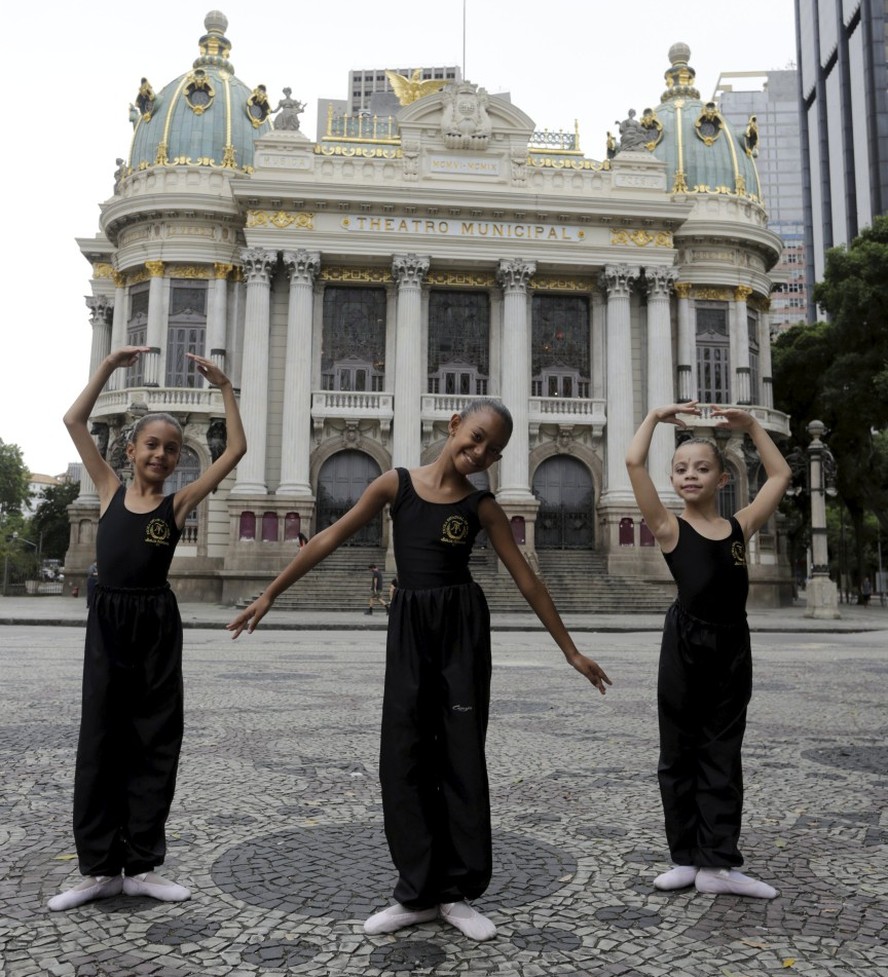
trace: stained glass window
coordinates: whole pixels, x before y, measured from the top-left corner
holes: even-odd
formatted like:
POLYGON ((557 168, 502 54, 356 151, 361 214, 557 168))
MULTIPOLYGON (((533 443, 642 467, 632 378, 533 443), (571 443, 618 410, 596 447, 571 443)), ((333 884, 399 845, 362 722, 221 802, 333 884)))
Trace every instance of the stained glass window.
POLYGON ((203 281, 172 280, 170 291, 170 307, 167 338, 167 352, 166 385, 170 387, 196 387, 201 385, 201 379, 192 360, 186 357, 186 352, 204 356, 206 341, 206 329, 207 283, 203 281))
POLYGON ((541 294, 532 296, 532 395, 543 397, 588 397, 590 389, 590 361, 589 301, 585 296, 541 294))
POLYGON ((324 293, 321 367, 323 390, 382 391, 385 367, 385 338, 386 294, 384 288, 372 288, 328 286, 324 293))
POLYGON ((429 297, 428 348, 428 392, 469 396, 485 396, 488 391, 489 367, 489 298, 487 293, 456 290, 432 290, 429 297))

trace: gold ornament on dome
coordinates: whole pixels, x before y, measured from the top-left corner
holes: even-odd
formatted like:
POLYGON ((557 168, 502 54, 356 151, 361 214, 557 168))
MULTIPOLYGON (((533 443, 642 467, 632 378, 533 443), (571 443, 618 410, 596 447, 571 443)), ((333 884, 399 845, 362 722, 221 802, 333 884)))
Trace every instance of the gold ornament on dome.
POLYGON ((663 127, 662 123, 657 116, 655 111, 650 108, 645 108, 642 115, 640 122, 641 127, 649 133, 650 139, 644 145, 647 150, 651 151, 662 141, 663 135, 663 127))
POLYGON ((269 103, 265 86, 261 84, 252 91, 245 104, 245 109, 247 116, 254 128, 259 128, 265 123, 271 112, 271 107, 269 103))
POLYGON ((196 115, 201 115, 212 106, 215 95, 215 91, 205 70, 197 67, 188 77, 184 91, 184 96, 186 103, 196 115))
POLYGON ((409 77, 403 76, 392 70, 386 70, 385 74, 391 85, 394 92, 402 106, 408 105, 427 95, 441 90, 447 83, 445 79, 422 79, 422 68, 416 68, 409 77))
POLYGON ((714 102, 707 102, 694 124, 696 136, 707 146, 712 146, 719 137, 725 126, 724 120, 719 113, 714 102))

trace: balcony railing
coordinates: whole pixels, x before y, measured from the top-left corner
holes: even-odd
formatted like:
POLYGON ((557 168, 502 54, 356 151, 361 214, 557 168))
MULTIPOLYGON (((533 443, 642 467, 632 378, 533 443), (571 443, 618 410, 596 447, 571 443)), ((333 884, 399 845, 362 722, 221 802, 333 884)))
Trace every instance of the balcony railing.
POLYGON ((385 434, 389 432, 394 414, 393 404, 394 398, 392 393, 367 391, 314 391, 312 395, 312 404, 311 413, 316 435, 320 437, 326 419, 359 420, 375 420, 379 422, 381 431, 385 434))
POLYGON ((186 412, 216 413, 224 412, 221 392, 217 389, 207 388, 132 387, 121 390, 108 391, 101 393, 91 416, 95 418, 104 416, 117 415, 127 412, 132 404, 144 404, 150 413, 163 412, 174 414, 186 412))

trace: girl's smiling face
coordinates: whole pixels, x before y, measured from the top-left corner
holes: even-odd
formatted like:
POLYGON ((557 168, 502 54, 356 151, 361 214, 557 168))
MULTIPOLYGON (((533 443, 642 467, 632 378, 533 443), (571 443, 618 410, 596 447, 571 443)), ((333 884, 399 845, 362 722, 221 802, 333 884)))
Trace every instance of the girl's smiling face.
POLYGON ((127 456, 133 464, 137 473, 146 480, 164 482, 175 469, 179 459, 182 444, 179 432, 173 425, 166 421, 158 419, 143 426, 138 432, 135 442, 127 443, 127 456))
POLYGON ((509 439, 509 434, 505 422, 495 411, 486 408, 472 412, 464 417, 456 415, 451 419, 450 429, 453 439, 451 450, 454 462, 461 475, 466 475, 485 470, 500 459, 509 439))

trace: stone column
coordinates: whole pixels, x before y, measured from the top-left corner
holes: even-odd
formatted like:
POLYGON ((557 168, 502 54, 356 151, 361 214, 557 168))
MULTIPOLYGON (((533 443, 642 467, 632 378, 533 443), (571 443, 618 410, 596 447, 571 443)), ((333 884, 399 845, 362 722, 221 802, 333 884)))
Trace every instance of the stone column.
POLYGON ((246 455, 237 467, 237 479, 230 495, 266 495, 267 491, 265 479, 268 407, 268 383, 271 277, 277 258, 276 252, 258 248, 241 250, 241 259, 247 284, 240 405, 248 447, 246 455))
POLYGON ((497 271, 497 279, 503 291, 503 322, 500 373, 502 401, 512 414, 514 425, 512 437, 500 463, 500 483, 496 498, 502 503, 526 503, 534 500, 530 487, 528 462, 529 448, 530 346, 530 324, 528 311, 527 290, 529 281, 536 270, 536 262, 519 259, 501 259, 497 271))
MULTIPOLYGON (((111 323, 114 306, 106 297, 86 297, 86 305, 90 309, 91 341, 89 374, 91 377, 111 351, 111 323)), ((81 466, 80 488, 77 502, 89 505, 98 505, 99 499, 95 485, 88 473, 85 466, 81 466)))
POLYGON ((621 264, 606 266, 604 273, 604 282, 607 292, 607 412, 606 435, 606 475, 603 502, 630 505, 634 508, 634 498, 624 461, 626 450, 634 433, 631 338, 630 329, 630 295, 633 284, 639 277, 639 267, 621 264))
MULTIPOLYGON (((676 398, 673 370, 670 295, 672 285, 677 275, 676 269, 669 267, 647 267, 644 272, 648 299, 647 330, 647 409, 675 402, 676 398)), ((661 498, 673 494, 668 476, 674 449, 674 433, 671 425, 658 425, 654 433, 648 457, 648 470, 661 498)))
POLYGON ((430 257, 413 254, 393 256, 392 275, 398 286, 394 391, 393 465, 409 468, 419 466, 421 454, 421 416, 420 412, 422 388, 421 361, 421 289, 430 264, 430 257))
POLYGON ((761 405, 772 410, 774 405, 773 398, 772 358, 770 327, 769 300, 764 300, 759 317, 758 339, 759 345, 760 380, 761 389, 760 396, 761 405))
POLYGON ((591 320, 590 343, 592 365, 591 370, 591 398, 596 399, 602 399, 606 397, 606 355, 605 330, 605 304, 600 291, 596 289, 591 296, 591 320))
POLYGON ((282 436, 281 480, 275 494, 312 499, 309 473, 311 428, 311 392, 313 296, 314 282, 320 268, 320 252, 301 249, 295 252, 285 251, 282 256, 290 281, 284 385, 282 436))
MULTIPOLYGON (((110 343, 110 349, 117 349, 126 344, 126 304, 126 276, 116 271, 111 273, 115 286, 110 343)), ((110 390, 116 390, 123 389, 125 385, 125 371, 118 370, 113 373, 106 387, 110 390)))
POLYGON ((164 307, 164 261, 146 261, 145 266, 150 276, 146 344, 151 351, 142 355, 143 365, 143 378, 145 386, 154 387, 160 386, 163 378, 163 351, 166 345, 165 341, 166 311, 164 307))
POLYGON ((734 328, 732 332, 734 348, 731 353, 736 352, 736 357, 734 361, 734 389, 732 393, 733 402, 743 406, 751 404, 749 340, 747 316, 747 299, 753 290, 748 286, 742 285, 735 288, 734 297, 734 328))
POLYGON ((226 371, 227 294, 228 284, 228 277, 234 266, 230 263, 214 263, 214 275, 209 296, 206 355, 221 370, 226 371))
POLYGON ((811 537, 812 559, 811 578, 806 589, 806 617, 835 619, 841 616, 838 610, 838 596, 836 584, 829 577, 825 494, 824 455, 829 455, 828 449, 821 439, 826 429, 822 421, 814 420, 806 427, 813 440, 808 447, 809 465, 809 488, 811 503, 811 537))
POLYGON ((697 399, 698 389, 696 371, 696 349, 694 325, 691 320, 690 283, 680 282, 673 285, 677 298, 678 326, 678 342, 677 347, 678 357, 677 372, 678 388, 677 395, 679 403, 697 399))

